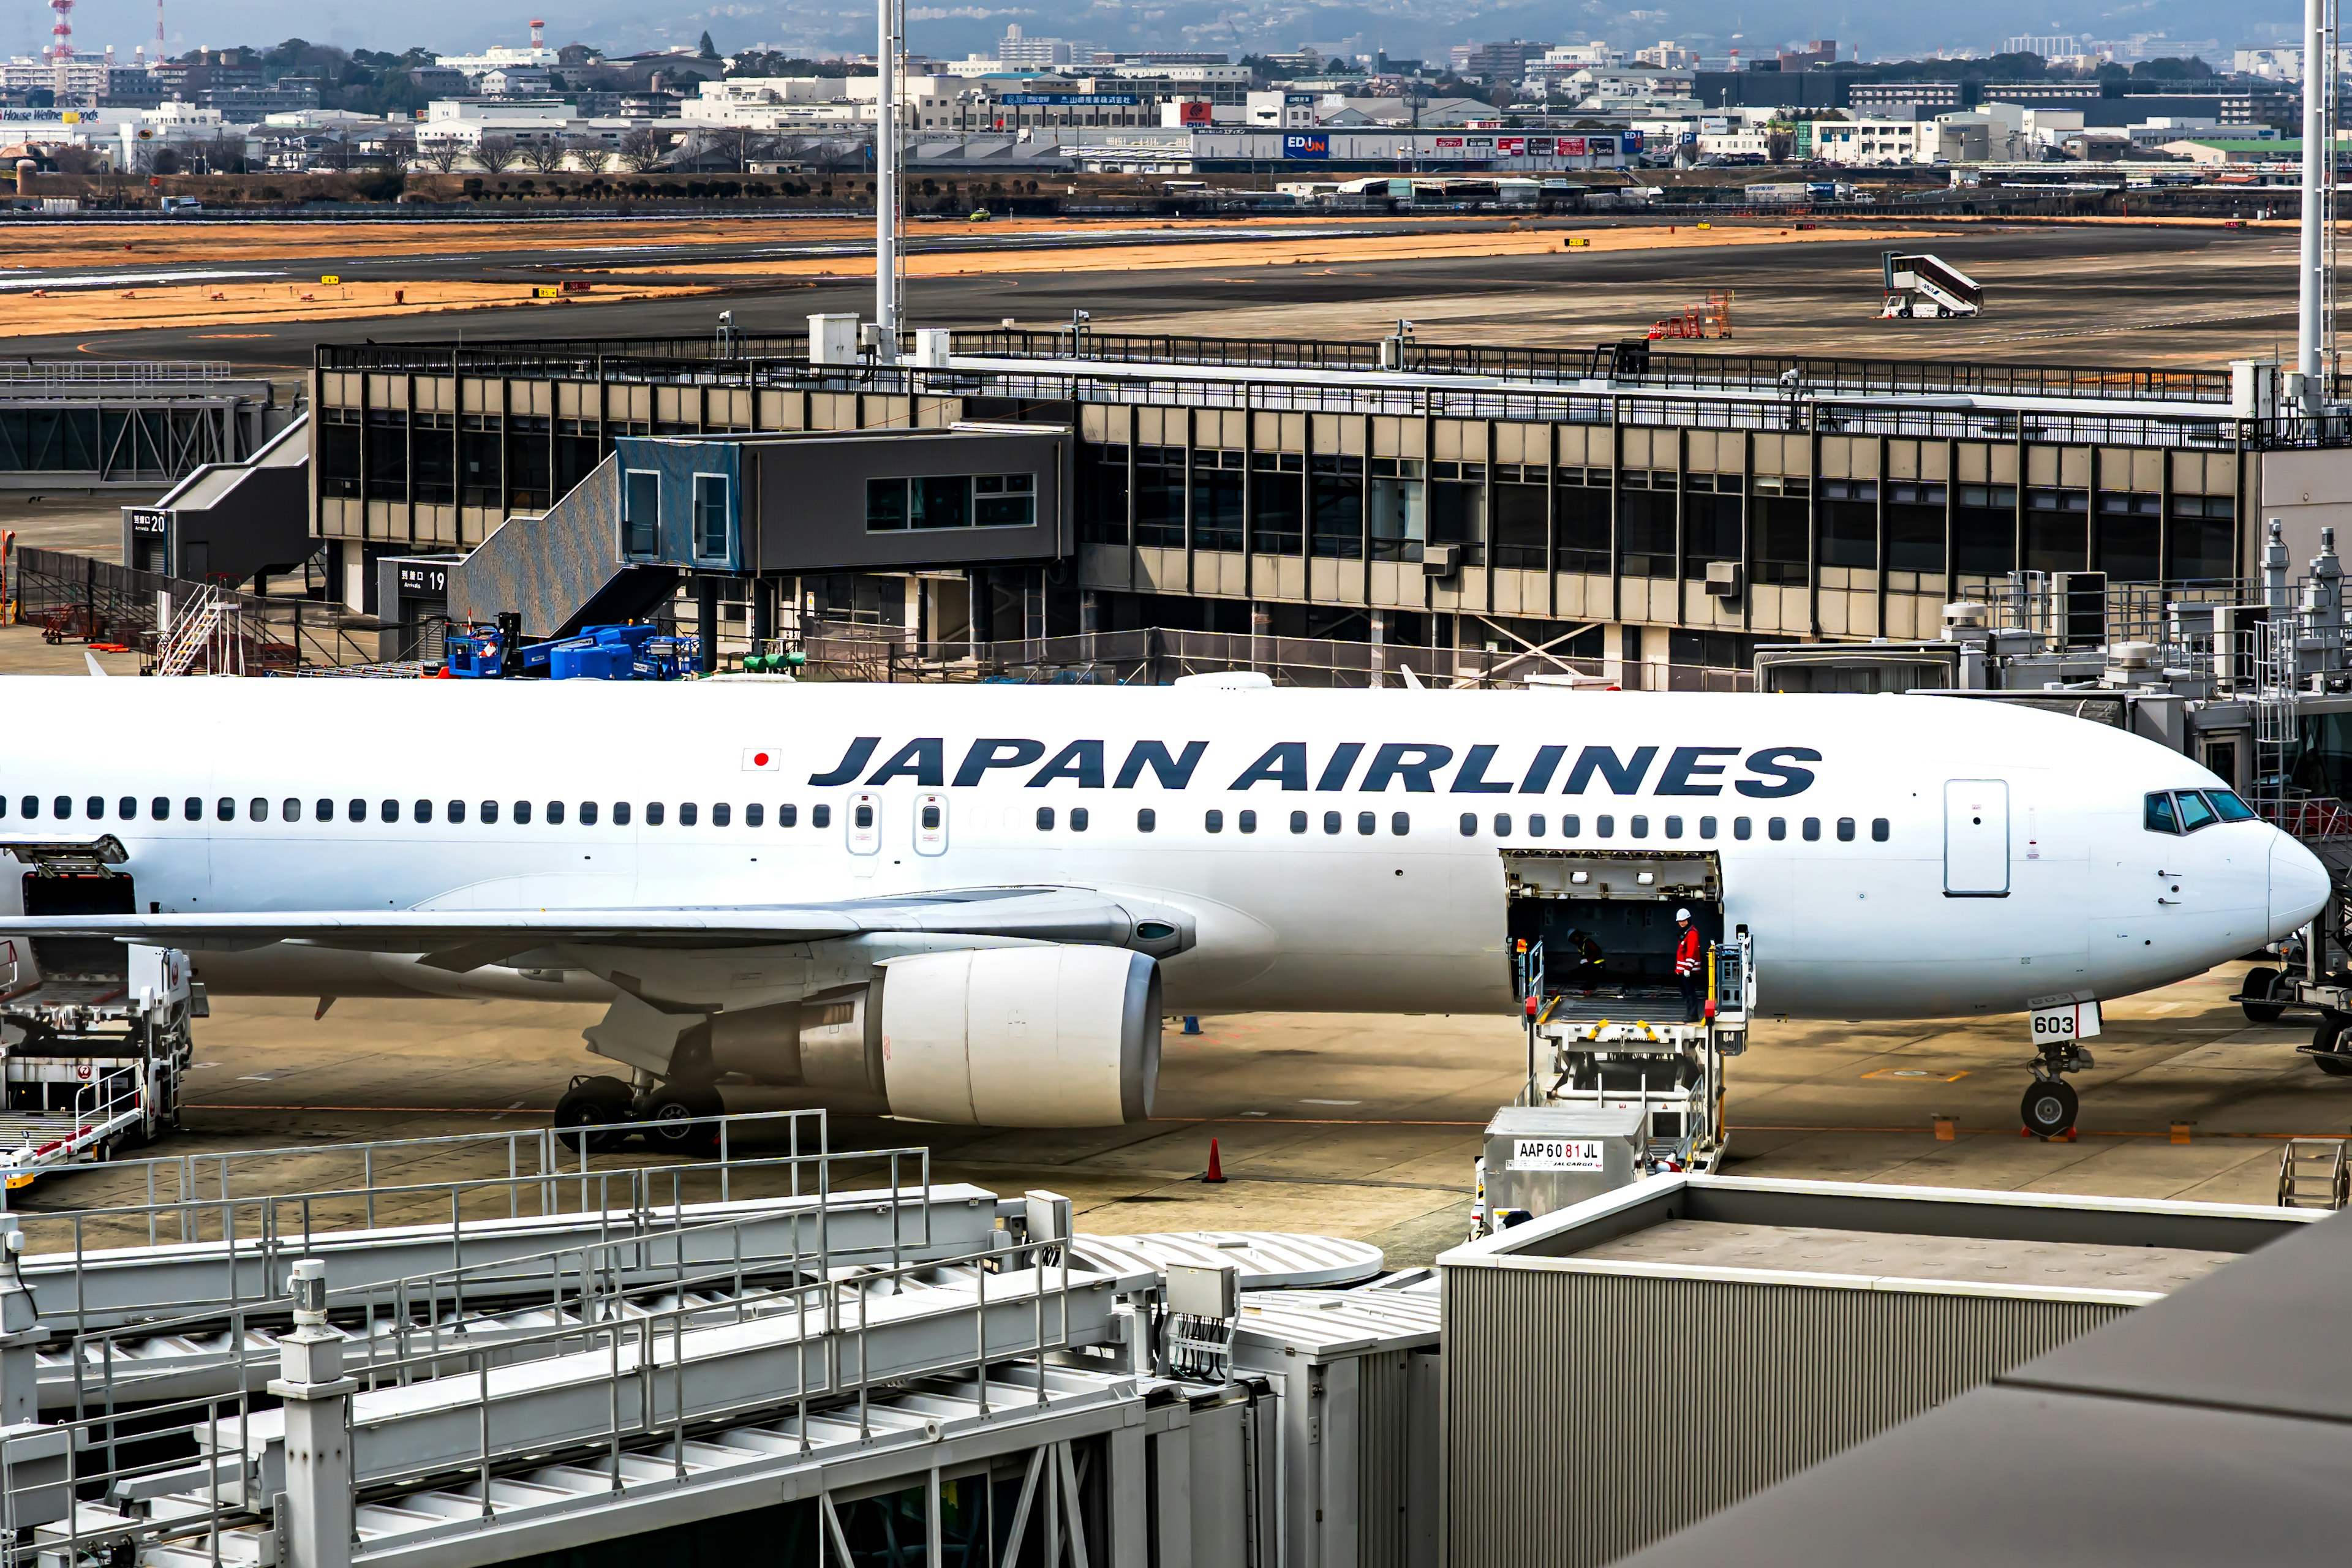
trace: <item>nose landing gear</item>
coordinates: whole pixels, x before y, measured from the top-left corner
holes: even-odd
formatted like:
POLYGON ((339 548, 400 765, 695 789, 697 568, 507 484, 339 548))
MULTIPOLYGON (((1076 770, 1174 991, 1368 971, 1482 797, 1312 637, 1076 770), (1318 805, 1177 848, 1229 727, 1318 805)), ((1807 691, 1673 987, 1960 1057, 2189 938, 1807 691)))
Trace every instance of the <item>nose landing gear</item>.
POLYGON ((2074 1040, 2044 1042, 2030 1069, 2034 1077, 2021 1099, 2020 1113, 2025 1130, 2044 1140, 2063 1136, 2074 1128, 2079 1109, 2079 1096, 2064 1080, 2064 1075, 2094 1068, 2093 1055, 2074 1040))

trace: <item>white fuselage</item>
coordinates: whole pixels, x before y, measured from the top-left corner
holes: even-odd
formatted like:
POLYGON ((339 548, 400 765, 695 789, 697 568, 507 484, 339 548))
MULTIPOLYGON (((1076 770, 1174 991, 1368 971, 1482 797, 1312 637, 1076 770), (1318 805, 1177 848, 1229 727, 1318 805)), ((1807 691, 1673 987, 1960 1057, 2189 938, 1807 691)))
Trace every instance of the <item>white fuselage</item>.
MULTIPOLYGON (((2305 850, 2258 820, 2166 836, 2143 824, 2148 791, 2220 786, 2208 772, 2158 745, 2077 720, 1965 700, 1894 697, 699 683, 7 679, 0 691, 15 742, 0 770, 0 839, 119 837, 142 912, 704 908, 844 900, 936 889, 1053 883, 1148 898, 1192 914, 1198 944, 1164 966, 1170 1010, 1500 1011, 1513 1005, 1501 848, 1713 848, 1722 859, 1726 919, 1753 935, 1764 1013, 1797 1016, 1934 1016, 2016 1010, 2042 996, 2116 997, 2197 973, 2301 926, 2323 902, 2326 878, 2305 850)), ((218 992, 604 997, 619 950, 561 951, 457 973, 395 953, 353 953, 284 942, 244 952, 199 952, 198 974, 218 992)), ((674 982, 713 1008, 763 1004, 779 994, 755 954, 738 953, 674 982)))

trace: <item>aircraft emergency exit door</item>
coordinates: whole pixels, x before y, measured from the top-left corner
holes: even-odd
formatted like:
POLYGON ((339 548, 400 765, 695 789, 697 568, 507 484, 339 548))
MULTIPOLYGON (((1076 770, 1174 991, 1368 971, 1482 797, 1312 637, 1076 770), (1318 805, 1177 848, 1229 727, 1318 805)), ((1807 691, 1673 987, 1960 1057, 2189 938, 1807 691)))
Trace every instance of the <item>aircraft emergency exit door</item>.
POLYGON ((1948 897, 2006 897, 2009 890, 2009 798, 2005 780, 1952 780, 1945 785, 1945 891, 1948 897))

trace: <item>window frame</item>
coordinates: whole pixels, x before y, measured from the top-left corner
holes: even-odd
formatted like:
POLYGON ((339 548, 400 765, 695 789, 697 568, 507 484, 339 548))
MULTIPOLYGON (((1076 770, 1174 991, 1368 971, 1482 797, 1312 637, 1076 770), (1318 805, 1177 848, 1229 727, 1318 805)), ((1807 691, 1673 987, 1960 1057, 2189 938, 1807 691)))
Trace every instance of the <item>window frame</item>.
POLYGON ((735 555, 736 522, 732 506, 733 487, 731 475, 697 470, 688 476, 688 493, 692 537, 691 552, 697 565, 731 567, 735 555), (714 552, 707 548, 709 538, 705 525, 705 481, 715 481, 719 487, 718 508, 720 517, 719 549, 714 552))
POLYGON ((622 471, 620 516, 616 521, 621 534, 619 554, 624 560, 657 561, 661 554, 661 470, 625 468, 622 471), (644 550, 632 549, 636 522, 632 503, 632 483, 641 478, 651 481, 653 516, 650 521, 650 542, 644 550))

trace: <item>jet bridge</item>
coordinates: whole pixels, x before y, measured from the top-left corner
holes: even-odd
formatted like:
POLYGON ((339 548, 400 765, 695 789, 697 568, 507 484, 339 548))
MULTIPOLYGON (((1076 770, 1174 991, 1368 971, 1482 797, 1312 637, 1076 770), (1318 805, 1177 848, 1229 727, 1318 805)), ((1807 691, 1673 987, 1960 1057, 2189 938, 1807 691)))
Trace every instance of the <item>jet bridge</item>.
POLYGON ((1723 1059, 1744 1052, 1754 987, 1750 938, 1744 926, 1726 930, 1720 860, 1714 850, 1510 849, 1504 850, 1510 941, 1527 1012, 1528 1080, 1523 1105, 1637 1109, 1644 1119, 1636 1174, 1664 1170, 1713 1171, 1725 1150, 1723 1059), (1688 1018, 1674 968, 1677 909, 1687 909, 1702 940, 1698 1017, 1688 1018))

